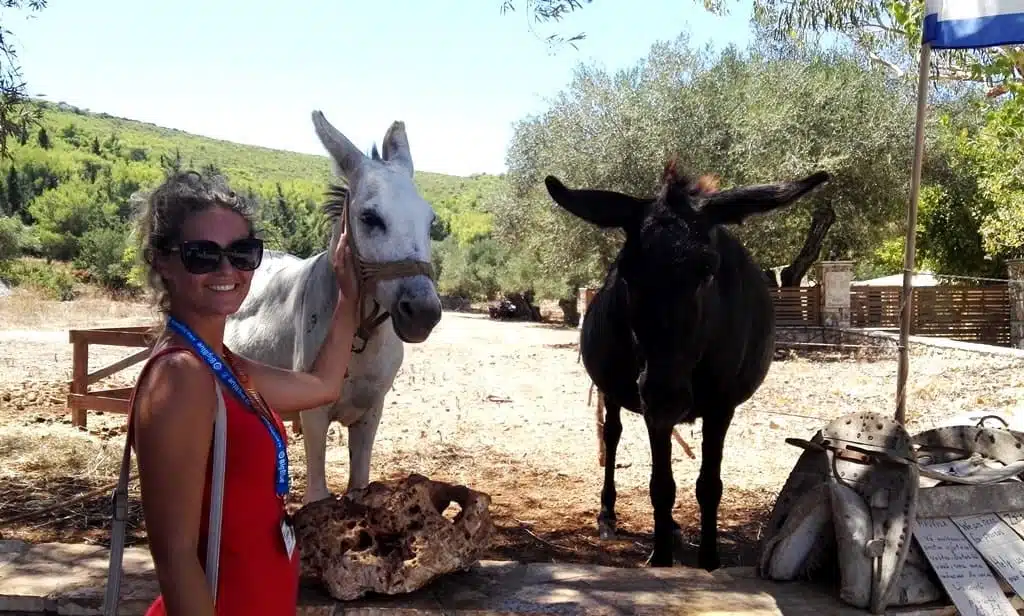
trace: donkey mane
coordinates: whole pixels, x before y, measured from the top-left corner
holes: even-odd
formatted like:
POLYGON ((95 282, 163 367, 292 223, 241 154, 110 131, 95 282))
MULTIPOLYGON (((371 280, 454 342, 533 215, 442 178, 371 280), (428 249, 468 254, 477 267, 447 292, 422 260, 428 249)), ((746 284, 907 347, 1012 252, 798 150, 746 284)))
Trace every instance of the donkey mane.
MULTIPOLYGON (((336 183, 332 181, 325 192, 326 199, 322 206, 322 210, 327 216, 329 220, 333 222, 340 216, 343 211, 344 206, 350 195, 350 191, 347 184, 336 183)), ((371 159, 377 161, 383 161, 376 144, 374 141, 371 150, 371 159)))
MULTIPOLYGON (((719 178, 712 174, 702 174, 694 176, 680 169, 678 157, 674 156, 666 163, 662 176, 662 181, 659 196, 663 198, 668 198, 673 195, 684 194, 689 194, 699 199, 710 195, 719 191, 719 178)), ((699 211, 701 204, 694 202, 691 206, 695 211, 699 211)))
POLYGON ((350 192, 348 186, 331 182, 325 192, 327 198, 322 205, 322 210, 331 221, 335 221, 342 213, 350 192))

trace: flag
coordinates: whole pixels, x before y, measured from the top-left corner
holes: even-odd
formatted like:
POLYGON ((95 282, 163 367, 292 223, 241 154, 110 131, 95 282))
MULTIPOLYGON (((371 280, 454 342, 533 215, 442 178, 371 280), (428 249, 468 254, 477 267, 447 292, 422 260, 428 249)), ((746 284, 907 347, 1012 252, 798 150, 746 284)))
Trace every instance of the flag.
POLYGON ((922 44, 928 43, 935 49, 954 49, 977 48, 1024 43, 1024 0, 926 0, 925 16, 923 27, 922 44))

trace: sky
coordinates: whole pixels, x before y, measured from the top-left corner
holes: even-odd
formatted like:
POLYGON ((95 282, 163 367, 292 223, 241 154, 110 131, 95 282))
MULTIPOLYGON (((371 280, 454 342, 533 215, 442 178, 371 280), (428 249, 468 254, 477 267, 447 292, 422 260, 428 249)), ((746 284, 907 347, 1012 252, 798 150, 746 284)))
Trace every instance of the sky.
POLYGON ((50 0, 42 12, 4 11, 4 26, 11 31, 30 95, 229 141, 306 153, 325 154, 311 127, 310 112, 317 109, 364 152, 381 139, 392 120, 405 120, 416 169, 458 175, 504 172, 507 147, 516 121, 545 109, 547 101, 567 86, 578 63, 596 63, 610 70, 628 67, 645 57, 652 44, 689 32, 695 45, 745 45, 749 39, 750 0, 734 0, 728 17, 716 17, 704 11, 701 0, 597 0, 554 24, 531 24, 520 0, 514 13, 500 14, 501 0, 320 0, 264 1, 258 10, 242 0, 50 0), (587 35, 577 50, 565 45, 552 54, 542 38, 550 33, 570 35, 583 31, 587 35))

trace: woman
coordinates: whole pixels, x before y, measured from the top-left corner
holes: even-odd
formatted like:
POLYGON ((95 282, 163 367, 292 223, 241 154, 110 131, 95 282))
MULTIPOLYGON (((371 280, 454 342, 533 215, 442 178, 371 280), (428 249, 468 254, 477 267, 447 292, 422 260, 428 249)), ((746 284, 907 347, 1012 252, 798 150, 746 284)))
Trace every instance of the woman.
POLYGON ((284 505, 288 490, 287 433, 278 413, 317 407, 337 398, 349 362, 356 317, 356 285, 345 234, 331 258, 339 283, 339 297, 327 337, 309 373, 275 368, 231 353, 223 344, 226 319, 241 306, 262 256, 262 242, 256 238, 250 206, 219 180, 188 172, 174 175, 152 193, 140 218, 139 238, 151 285, 157 293, 159 307, 168 320, 133 391, 130 428, 138 461, 144 518, 161 593, 147 615, 294 615, 297 610, 299 554, 289 536, 290 524, 284 505), (227 441, 216 609, 204 574, 214 420, 217 412, 216 381, 220 379, 227 419, 227 441), (243 386, 244 395, 231 387, 232 378, 243 386))

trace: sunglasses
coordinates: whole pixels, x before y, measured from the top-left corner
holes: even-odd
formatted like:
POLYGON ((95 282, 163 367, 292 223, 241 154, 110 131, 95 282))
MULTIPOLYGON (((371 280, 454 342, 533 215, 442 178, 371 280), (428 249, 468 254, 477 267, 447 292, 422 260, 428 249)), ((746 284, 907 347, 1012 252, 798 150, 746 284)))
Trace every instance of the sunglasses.
POLYGON ((226 257, 233 267, 242 271, 252 271, 259 267, 262 260, 264 245, 262 240, 255 238, 243 238, 233 242, 226 247, 222 247, 218 244, 210 240, 199 240, 183 241, 175 248, 170 249, 169 252, 179 252, 184 267, 190 274, 205 274, 214 272, 219 268, 222 258, 226 257))

